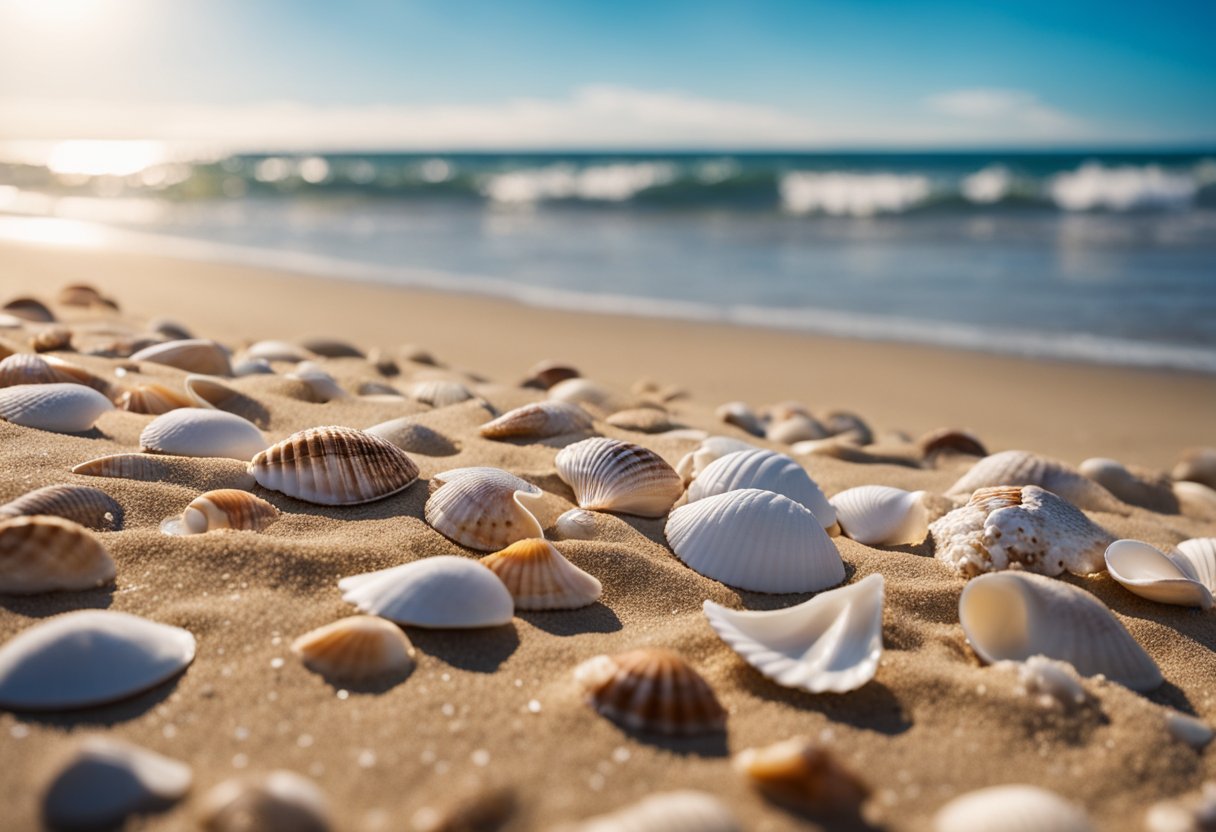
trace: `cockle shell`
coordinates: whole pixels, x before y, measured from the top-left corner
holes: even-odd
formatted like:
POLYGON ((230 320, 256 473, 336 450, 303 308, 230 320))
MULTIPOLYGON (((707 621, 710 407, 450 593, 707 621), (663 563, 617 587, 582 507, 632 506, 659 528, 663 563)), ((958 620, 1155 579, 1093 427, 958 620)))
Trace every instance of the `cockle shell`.
POLYGON ((929 514, 924 491, 911 492, 883 485, 866 485, 845 490, 832 498, 831 502, 836 511, 836 519, 845 535, 865 545, 894 545, 920 543, 928 533, 929 514))
POLYGON ((568 828, 563 828, 561 832, 742 832, 743 828, 726 805, 717 798, 704 792, 685 790, 650 795, 634 804, 610 813, 594 817, 568 828))
POLYGON ((143 414, 160 415, 176 409, 195 406, 194 400, 187 394, 156 383, 137 385, 127 389, 121 393, 117 402, 118 408, 126 411, 143 414))
POLYGON ((629 397, 598 383, 585 378, 572 378, 556 383, 547 390, 548 399, 563 401, 582 406, 593 412, 605 415, 631 407, 636 403, 629 397))
POLYGON ((727 454, 708 464, 692 482, 688 489, 688 503, 711 496, 741 489, 758 489, 778 493, 799 503, 811 511, 826 530, 836 523, 836 510, 801 465, 789 456, 764 449, 748 449, 727 454))
POLYGON ((64 484, 47 486, 28 493, 0 506, 0 519, 46 515, 61 517, 85 527, 101 531, 117 531, 123 527, 123 509, 114 499, 101 490, 86 486, 64 484))
POLYGON ((882 625, 884 582, 880 574, 871 574, 857 583, 822 593, 803 603, 788 608, 769 611, 736 611, 707 600, 702 607, 711 626, 732 649, 761 673, 781 685, 817 693, 828 691, 841 693, 857 689, 871 680, 875 674, 882 651, 882 625))
POLYGON ((745 441, 729 437, 713 436, 702 440, 697 448, 683 456, 676 465, 676 470, 685 485, 689 484, 710 464, 725 455, 736 452, 756 449, 758 447, 745 441))
POLYGON ((510 411, 482 425, 478 431, 484 438, 495 439, 530 437, 535 438, 544 438, 590 430, 593 422, 592 417, 577 404, 554 400, 548 400, 525 405, 510 411))
POLYGON ((1025 572, 1002 572, 974 577, 963 590, 959 602, 959 618, 971 647, 985 662, 1022 661, 1038 654, 1070 663, 1084 676, 1103 675, 1136 691, 1150 691, 1162 685, 1163 678, 1155 663, 1100 600, 1083 590, 1063 582, 1025 572))
POLYGON ((72 331, 66 327, 60 326, 50 326, 35 333, 29 340, 30 347, 37 353, 65 350, 71 350, 72 331))
POLYGON ((770 423, 765 430, 765 436, 768 440, 788 445, 803 441, 823 439, 828 437, 828 431, 814 418, 806 415, 796 414, 784 419, 770 423))
POLYGON ((926 433, 916 441, 923 459, 927 467, 937 467, 942 460, 964 456, 985 458, 990 454, 985 446, 974 434, 961 429, 943 428, 926 433))
POLYGON ((98 392, 80 384, 62 383, 20 385, 0 388, 0 418, 21 426, 54 432, 71 433, 88 431, 103 413, 114 409, 110 401, 98 392))
POLYGON ((555 458, 557 473, 573 490, 580 508, 626 513, 647 517, 659 517, 666 514, 683 489, 680 477, 658 454, 641 446, 602 437, 595 437, 564 447, 555 458))
POLYGON ((280 517, 280 511, 270 503, 246 491, 237 489, 219 489, 206 492, 192 500, 181 516, 167 519, 161 525, 161 531, 168 534, 181 535, 199 534, 217 530, 233 530, 262 531, 280 517))
POLYGON ((659 648, 643 648, 612 656, 600 655, 581 663, 574 671, 575 679, 585 693, 588 703, 600 714, 630 729, 669 735, 691 735, 721 731, 725 728, 726 714, 708 683, 676 652, 659 648))
POLYGON ((745 489, 712 496, 680 507, 671 512, 664 530, 669 544, 679 559, 702 575, 740 589, 772 593, 814 592, 839 584, 845 577, 844 565, 838 552, 817 518, 801 504, 780 495, 755 489, 745 489))
POLYGON ((330 426, 305 429, 254 455, 248 469, 259 485, 308 502, 325 505, 354 505, 382 499, 405 489, 417 479, 419 468, 406 453, 384 439, 352 428, 330 426))
POLYGON ((1110 576, 1134 594, 1157 602, 1208 609, 1213 606, 1213 594, 1216 590, 1216 538, 1188 540, 1174 553, 1165 553, 1148 544, 1135 540, 1119 540, 1112 543, 1105 552, 1105 560, 1110 576))
POLYGON ((746 432, 755 436, 765 436, 765 426, 756 413, 746 403, 737 401, 723 404, 716 409, 715 414, 720 421, 738 427, 746 432))
POLYGON ((831 751, 805 738, 796 737, 761 748, 750 748, 736 754, 732 761, 733 768, 769 799, 797 811, 819 815, 835 815, 856 814, 860 806, 870 794, 870 789, 857 775, 837 760, 831 751))
POLYGON ((1201 483, 1209 488, 1216 489, 1216 448, 1195 448, 1187 450, 1172 471, 1172 475, 1175 480, 1201 483))
POLYGON ((1053 576, 1067 570, 1075 574, 1088 574, 1104 570, 1103 554, 1114 538, 1067 501, 1040 487, 1030 486, 983 488, 976 491, 968 504, 945 515, 928 526, 936 547, 936 557, 963 577, 1007 569, 1022 569, 1053 576))
POLYGON ((497 575, 511 592, 516 609, 527 610, 574 609, 592 604, 602 595, 601 582, 566 559, 553 544, 541 539, 526 539, 514 543, 500 551, 482 558, 481 562, 497 575))
POLYGON ((997 453, 980 460, 947 491, 948 496, 965 498, 978 489, 1002 486, 1039 486, 1085 510, 1127 513, 1127 507, 1106 489, 1074 470, 1063 464, 1029 452, 1015 450, 997 453))
POLYGON ((194 457, 221 457, 237 459, 248 459, 266 448, 266 440, 258 428, 244 418, 226 412, 192 407, 172 410, 155 418, 140 433, 141 451, 194 457))
POLYGON ((64 381, 44 358, 30 353, 15 353, 0 360, 0 388, 18 385, 45 384, 64 381))
POLYGON ((1094 832, 1094 828, 1083 809, 1050 791, 1031 785, 1006 785, 977 790, 963 795, 949 802, 936 813, 933 822, 933 832, 1094 832))
POLYGON ((228 354, 218 343, 204 339, 183 339, 156 344, 140 350, 129 356, 134 361, 145 361, 175 367, 188 372, 210 375, 231 375, 231 367, 228 354))
POLYGON ((16 517, 0 523, 0 594, 25 595, 56 591, 72 591, 92 589, 113 581, 116 573, 114 562, 102 544, 83 526, 60 517, 49 516, 16 517))
POLYGON ((1120 500, 1126 503, 1143 507, 1159 513, 1178 513, 1178 498, 1173 494, 1171 478, 1163 474, 1156 475, 1141 471, 1134 472, 1116 460, 1107 458, 1091 458, 1082 462, 1078 468, 1079 472, 1105 488, 1120 500))
POLYGON ((464 385, 455 381, 439 379, 417 382, 409 387, 408 394, 417 401, 439 408, 459 403, 473 398, 474 394, 464 385))
POLYGON ((273 340, 265 340, 254 343, 242 352, 242 358, 260 359, 268 361, 299 362, 310 360, 315 357, 312 352, 304 348, 288 342, 273 340))
POLYGON ((330 832, 332 825, 328 803, 323 793, 311 780, 288 770, 275 770, 252 778, 227 780, 214 787, 203 799, 200 811, 200 825, 205 832, 330 832))
POLYGON ((426 522, 442 534, 460 544, 481 551, 494 552, 520 540, 543 537, 543 529, 527 504, 538 504, 543 498, 543 491, 538 487, 501 469, 483 467, 448 470, 432 477, 431 484, 435 490, 429 495, 424 512, 426 522))
POLYGON ((125 613, 108 610, 82 610, 55 616, 31 626, 0 646, 0 706, 17 710, 49 710, 88 707, 127 698, 155 686, 178 674, 194 660, 196 639, 188 631, 125 613))
POLYGON ((494 573, 479 562, 458 556, 439 555, 387 569, 344 578, 339 583, 344 600, 355 605, 362 611, 402 624, 430 628, 474 628, 500 626, 510 622, 514 612, 514 602, 508 589, 494 573))
POLYGON ((397 675, 406 675, 415 667, 414 649, 409 640, 397 625, 377 616, 358 615, 338 620, 302 635, 292 643, 291 649, 309 668, 326 677, 341 680, 360 681, 397 675))
POLYGON ((594 513, 583 509, 576 508, 568 511, 559 516, 555 522, 555 528, 562 539, 587 540, 593 538, 596 532, 596 519, 594 513))

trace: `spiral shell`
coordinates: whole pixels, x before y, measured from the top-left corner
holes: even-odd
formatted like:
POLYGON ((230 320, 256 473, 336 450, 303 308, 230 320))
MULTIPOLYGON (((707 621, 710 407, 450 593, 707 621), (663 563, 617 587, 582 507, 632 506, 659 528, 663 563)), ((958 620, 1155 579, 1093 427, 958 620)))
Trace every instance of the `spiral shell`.
POLYGON ((638 445, 605 438, 596 437, 567 446, 558 453, 555 460, 558 475, 573 489, 578 504, 581 508, 619 512, 647 517, 659 517, 667 513, 682 491, 680 476, 656 453, 638 445))
POLYGON ((771 800, 796 811, 820 815, 836 815, 855 814, 870 793, 870 789, 855 773, 838 761, 828 749, 800 736, 761 748, 751 748, 735 754, 732 767, 754 787, 771 800))
POLYGON ((482 425, 479 430, 481 436, 491 439, 518 438, 526 437, 543 438, 584 431, 592 429, 592 417, 578 405, 562 401, 547 400, 540 402, 528 404, 510 411, 482 425))
POLYGON ((383 439, 353 428, 331 426, 312 428, 298 432, 257 454, 249 464, 249 471, 261 486, 305 501, 325 505, 354 505, 382 499, 405 489, 417 479, 419 468, 406 453, 383 439))
POLYGON ((514 611, 513 599, 506 587, 490 570, 480 563, 459 556, 439 555, 387 569, 344 578, 338 583, 345 600, 363 611, 401 624, 430 628, 474 628, 498 626, 511 622, 514 611))
POLYGON ((99 541, 84 527, 63 518, 50 516, 16 517, 0 523, 0 594, 24 595, 55 591, 74 591, 96 588, 112 581, 116 574, 113 560, 99 541))
POLYGON ((854 540, 867 545, 892 545, 918 543, 924 540, 928 532, 928 509, 923 491, 909 492, 901 489, 878 485, 867 485, 846 490, 834 496, 831 501, 836 510, 836 518, 844 534, 854 540))
POLYGON ((101 490, 86 486, 60 484, 44 487, 28 493, 0 506, 0 519, 45 515, 61 517, 85 527, 101 531, 117 531, 123 527, 123 509, 114 499, 101 490))
POLYGON ((554 545, 542 539, 526 539, 514 543, 500 551, 482 558, 481 562, 497 575, 511 592, 516 609, 527 610, 574 609, 593 604, 602 595, 602 586, 598 580, 563 557, 554 545))
POLYGON ((425 518, 428 524, 445 536, 462 545, 481 551, 494 552, 520 540, 543 537, 543 530, 538 520, 526 504, 537 503, 544 498, 540 488, 501 469, 480 467, 456 469, 439 474, 432 478, 433 493, 429 496, 425 508, 425 518))
POLYGON ((188 395, 160 384, 148 383, 129 388, 120 394, 117 404, 119 409, 142 414, 160 415, 179 408, 192 407, 195 403, 188 395))
POLYGON ((1075 470, 1061 463, 1029 452, 1013 450, 999 453, 981 459, 946 492, 948 496, 964 498, 979 489, 1003 486, 1038 486, 1085 510, 1127 513, 1127 506, 1104 488, 1075 470))
POLYGON ((195 457, 223 457, 237 459, 248 459, 266 448, 266 440, 256 426, 241 417, 226 412, 191 407, 172 410, 155 418, 140 432, 141 451, 195 457))
POLYGON ((134 361, 143 361, 170 366, 189 372, 210 375, 231 375, 231 366, 228 354, 218 343, 204 339, 184 339, 155 344, 140 350, 129 356, 134 361))
POLYGON ((262 531, 278 519, 281 513, 275 506, 249 492, 237 489, 219 489, 206 492, 192 500, 180 517, 170 518, 163 522, 160 529, 167 534, 184 535, 197 534, 218 530, 235 530, 262 531))
POLYGON ((600 655, 581 663, 574 671, 575 680, 582 688, 590 705, 600 714, 630 729, 668 735, 691 735, 721 731, 725 728, 726 714, 708 683, 677 653, 662 648, 643 648, 612 656, 600 655))
POLYGON ((688 503, 726 492, 747 489, 759 489, 783 495, 799 503, 812 512, 826 530, 836 523, 836 510, 802 466, 789 456, 764 449, 748 449, 727 454, 709 463, 693 481, 688 489, 688 503))
POLYGON ((112 403, 105 396, 86 386, 69 383, 49 383, 45 384, 26 384, 0 388, 0 418, 22 426, 54 432, 73 433, 89 430, 103 413, 114 409, 112 403))
POLYGON ((976 790, 954 799, 940 809, 934 817, 933 826, 934 832, 1094 832, 1094 828, 1081 808, 1050 791, 1030 785, 1006 785, 976 790))
POLYGON ((341 680, 360 681, 410 673, 415 665, 414 650, 409 640, 399 627, 379 617, 360 615, 341 619, 311 631, 297 638, 291 645, 292 652, 301 658, 306 666, 325 677, 341 680))

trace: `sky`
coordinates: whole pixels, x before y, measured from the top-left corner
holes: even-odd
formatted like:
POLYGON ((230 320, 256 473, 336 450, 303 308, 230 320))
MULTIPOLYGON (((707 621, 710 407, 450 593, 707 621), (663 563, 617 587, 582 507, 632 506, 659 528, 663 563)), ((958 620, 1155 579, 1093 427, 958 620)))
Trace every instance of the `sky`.
POLYGON ((1216 1, 1161 0, 1152 4, 1055 0, 903 2, 893 0, 775 1, 466 2, 450 0, 0 0, 0 140, 135 139, 218 144, 235 149, 733 149, 1216 146, 1216 1))

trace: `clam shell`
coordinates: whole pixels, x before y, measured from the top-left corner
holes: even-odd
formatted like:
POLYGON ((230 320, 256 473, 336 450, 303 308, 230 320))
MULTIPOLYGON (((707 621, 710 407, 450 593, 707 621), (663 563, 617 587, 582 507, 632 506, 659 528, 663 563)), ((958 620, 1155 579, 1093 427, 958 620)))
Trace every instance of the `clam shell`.
POLYGON ((437 408, 453 405, 473 398, 474 394, 464 385, 455 381, 440 379, 431 380, 418 382, 410 386, 407 391, 410 397, 418 401, 437 408))
POLYGON ((510 411, 482 425, 479 430, 481 436, 491 439, 498 439, 524 437, 544 438, 590 430, 592 426, 592 417, 578 405, 558 400, 547 400, 540 402, 528 404, 510 411))
POLYGON ((363 351, 348 342, 333 338, 322 336, 314 336, 301 339, 300 344, 304 349, 318 356, 330 358, 365 358, 363 351))
POLYGON ((55 616, 36 623, 0 646, 0 706, 16 710, 53 710, 95 706, 127 698, 162 683, 185 669, 195 658, 195 639, 188 631, 125 613, 107 610, 82 610, 55 616))
POLYGON ((691 735, 724 731, 726 722, 726 714, 708 683, 676 652, 659 648, 643 648, 612 656, 600 655, 581 663, 574 671, 575 679, 585 693, 588 703, 600 714, 630 729, 668 735, 691 735))
POLYGON ((301 658, 306 666, 325 677, 343 680, 360 681, 398 675, 407 675, 415 667, 414 650, 409 640, 398 626, 376 616, 359 615, 341 619, 311 631, 297 638, 291 645, 291 651, 301 658))
POLYGON ((237 489, 220 489, 207 492, 192 500, 180 517, 171 518, 162 523, 161 530, 166 533, 180 535, 198 534, 218 530, 245 530, 259 532, 275 522, 280 516, 279 510, 268 502, 246 491, 237 489))
POLYGON ((1068 584, 1026 572, 1004 572, 978 576, 966 585, 959 600, 959 619, 972 648, 985 662, 1022 661, 1038 654, 1072 664, 1083 677, 1101 674, 1136 691, 1151 691, 1164 682, 1157 666, 1104 604, 1088 592, 1068 584))
POLYGON ((1197 482, 1178 480, 1173 483, 1172 490, 1179 504, 1180 512, 1189 517, 1196 517, 1208 520, 1216 520, 1216 490, 1197 482))
POLYGON ((347 397, 348 393, 344 390, 330 374, 311 362, 302 362, 293 373, 287 374, 286 378, 302 382, 306 388, 309 399, 316 403, 325 403, 347 397))
POLYGON ((310 360, 315 357, 313 353, 304 348, 288 342, 273 340, 263 340, 250 345, 242 354, 242 359, 259 359, 267 361, 279 361, 295 363, 310 360))
POLYGON ((842 693, 862 687, 875 676, 882 650, 882 625, 884 582, 881 575, 871 574, 857 583, 822 593, 803 603, 784 609, 769 611, 736 611, 706 600, 702 607, 711 626, 732 649, 761 673, 781 685, 817 693, 828 691, 842 693))
POLYGON ((43 357, 28 353, 15 353, 0 360, 0 387, 7 387, 17 385, 46 384, 64 381, 43 357))
POLYGON ((515 542, 503 550, 482 558, 481 562, 497 575, 512 595, 516 609, 526 610, 575 609, 590 605, 599 599, 602 593, 601 582, 566 559, 554 545, 542 539, 528 539, 515 542))
POLYGON ((275 375, 274 368, 267 361, 260 359, 246 359, 233 364, 232 371, 232 376, 241 377, 253 375, 275 375))
POLYGON ((929 467, 937 467, 943 460, 963 456, 987 457, 989 452, 980 440, 973 434, 964 430, 948 428, 942 428, 923 435, 917 442, 923 459, 929 467))
POLYGON ((103 304, 105 299, 97 289, 87 284, 72 284, 62 288, 57 296, 57 302, 62 305, 86 307, 103 304))
POLYGON ((1015 450, 997 453, 980 460, 947 491, 948 496, 964 498, 979 489, 1001 486, 1039 486, 1085 510, 1126 513, 1128 508, 1104 488, 1076 471, 1063 464, 1029 452, 1015 450))
POLYGON ((749 748, 735 755, 732 761, 733 768, 753 786, 771 800, 796 811, 821 815, 855 814, 871 790, 858 776, 837 760, 829 750, 804 738, 796 737, 761 748, 749 748))
POLYGON ((773 422, 766 427, 764 435, 768 440, 782 444, 791 445, 797 442, 823 439, 829 436, 828 431, 815 419, 806 415, 796 414, 782 420, 773 422))
POLYGON ((1196 482, 1204 485, 1209 488, 1216 489, 1216 448, 1196 448, 1187 450, 1171 472, 1174 480, 1196 482))
POLYGON ((64 326, 51 326, 39 331, 29 339, 30 347, 38 353, 71 349, 72 331, 64 326))
POLYGON ((68 383, 48 383, 46 384, 20 385, 0 388, 0 417, 15 424, 48 431, 67 433, 88 431, 103 413, 114 409, 112 404, 105 396, 83 385, 68 383))
POLYGON ((1134 472, 1115 460, 1107 458, 1090 458, 1081 463, 1078 469, 1080 473, 1104 487, 1116 497, 1126 503, 1143 507, 1159 513, 1177 514, 1179 509, 1179 502, 1172 489, 1172 481, 1166 475, 1155 475, 1144 472, 1134 472))
POLYGON ((438 486, 428 498, 424 511, 426 522, 442 534, 460 544, 481 551, 494 552, 520 540, 543 537, 542 526, 526 504, 537 503, 544 498, 540 488, 500 469, 490 468, 464 468, 440 473, 432 478, 432 486, 438 486))
POLYGON ((631 407, 636 403, 629 397, 598 383, 585 378, 571 378, 555 384, 547 390, 547 397, 551 400, 557 400, 579 405, 592 412, 605 415, 631 407))
POLYGON ((1019 568, 1047 575, 1058 575, 1066 569, 1075 574, 1090 574, 1105 569, 1103 554, 1114 538, 1067 501, 1042 488, 1032 486, 983 488, 976 491, 968 504, 945 515, 928 526, 936 546, 936 558, 966 578, 985 572, 1019 568))
POLYGON ((382 499, 405 489, 418 478, 418 467, 405 452, 381 438, 352 428, 331 426, 312 428, 298 432, 257 454, 249 464, 249 471, 261 486, 308 502, 325 505, 354 505, 382 499))
POLYGON ((401 624, 429 628, 474 628, 498 626, 510 623, 515 607, 510 592, 491 570, 476 561, 456 556, 440 555, 391 568, 345 578, 338 583, 344 600, 357 606, 360 610, 401 624))
POLYGON ((186 393, 192 401, 193 406, 211 409, 228 410, 228 405, 234 401, 242 399, 243 395, 214 376, 191 374, 185 378, 184 385, 186 393))
POLYGON ((977 790, 963 795, 949 802, 936 813, 933 822, 934 832, 1094 832, 1094 828, 1083 809, 1050 791, 1031 785, 1006 785, 977 790))
POLYGON ((581 375, 577 369, 557 361, 545 360, 538 363, 532 367, 527 376, 520 386, 525 387, 546 390, 563 381, 576 378, 581 375))
POLYGON ((124 515, 122 507, 111 497, 101 490, 87 486, 69 485, 51 485, 30 492, 0 506, 0 519, 46 515, 61 517, 85 527, 101 531, 116 531, 122 528, 124 515))
POLYGON ((680 476, 657 454, 641 446, 597 436, 568 446, 558 453, 554 461, 559 475, 573 490, 580 508, 620 512, 647 517, 659 517, 667 513, 682 491, 680 476))
POLYGON ((772 593, 814 592, 839 584, 845 577, 844 565, 834 545, 815 516, 800 504, 781 495, 754 489, 746 489, 713 496, 679 507, 671 512, 664 532, 674 553, 687 565, 702 575, 740 589, 772 593))
POLYGON ((715 410, 715 414, 720 421, 733 425, 755 436, 765 436, 765 426, 758 416, 745 402, 726 402, 715 410))
MULTIPOLYGON (((1213 585, 1200 581, 1196 568, 1182 551, 1173 556, 1162 552, 1146 543, 1134 540, 1116 540, 1105 551, 1105 561, 1111 577, 1136 595, 1162 603, 1210 609, 1213 604, 1213 585)), ((1213 575, 1206 569, 1209 581, 1213 575)))
POLYGON ((924 501, 925 491, 911 492, 896 488, 878 485, 867 485, 844 490, 830 500, 836 511, 836 519, 845 535, 865 545, 894 545, 920 543, 928 533, 928 509, 924 501))
POLYGON ((204 796, 200 813, 200 826, 207 832, 330 832, 332 825, 328 803, 323 793, 312 781, 291 771, 276 770, 248 779, 235 779, 222 782, 204 796))
POLYGON ((405 416, 366 428, 365 432, 386 440, 404 451, 429 456, 448 456, 456 454, 459 450, 459 445, 438 431, 417 422, 415 417, 405 416))
POLYGON ((594 538, 596 531, 596 521, 594 512, 576 508, 568 511, 559 516, 555 522, 555 528, 562 539, 586 540, 594 538))
POLYGON ((147 325, 147 331, 162 338, 174 340, 188 340, 193 338, 192 334, 186 327, 181 324, 165 318, 156 318, 149 321, 147 325))
POLYGON ((3 306, 3 311, 11 315, 30 321, 47 323, 56 321, 54 315, 46 305, 37 299, 29 297, 19 297, 8 302, 3 306))
POLYGON ((211 375, 231 375, 231 366, 227 352, 216 342, 204 339, 183 339, 156 344, 144 348, 134 353, 129 357, 134 361, 143 361, 170 366, 192 373, 211 375))
POLYGON ((759 489, 783 495, 799 503, 812 512, 826 530, 836 523, 836 510, 802 466, 789 456, 764 449, 748 449, 727 454, 709 463, 688 487, 688 503, 731 491, 746 489, 759 489))
POLYGON ((756 449, 758 447, 745 441, 729 437, 713 436, 702 440, 697 448, 686 454, 679 461, 675 469, 686 486, 690 483, 710 464, 721 457, 734 452, 756 449))
POLYGON ((651 407, 643 407, 624 410, 614 413, 605 420, 609 425, 625 430, 649 434, 662 433, 678 427, 665 411, 651 407))
POLYGON ((143 429, 140 436, 141 451, 195 457, 223 457, 237 459, 248 459, 266 448, 266 440, 257 427, 245 419, 227 412, 197 408, 179 408, 158 416, 143 429))
POLYGON ((25 595, 56 591, 71 591, 92 589, 113 581, 116 573, 113 560, 99 541, 83 526, 59 517, 47 516, 16 517, 0 523, 0 594, 25 595))
POLYGON ((160 384, 152 383, 137 385, 122 392, 117 402, 118 408, 126 411, 143 414, 160 415, 179 408, 191 407, 196 404, 190 396, 160 384))
POLYGON ((716 797, 703 792, 688 790, 654 794, 617 811, 588 819, 570 828, 570 832, 742 832, 743 828, 726 805, 716 797))

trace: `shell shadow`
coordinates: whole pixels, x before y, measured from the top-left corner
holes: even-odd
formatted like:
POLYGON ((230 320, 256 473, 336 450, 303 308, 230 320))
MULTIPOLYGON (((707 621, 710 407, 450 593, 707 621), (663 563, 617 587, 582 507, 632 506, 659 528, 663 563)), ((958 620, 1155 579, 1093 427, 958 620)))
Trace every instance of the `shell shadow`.
POLYGON ((886 827, 867 822, 856 809, 847 813, 839 812, 833 813, 813 812, 773 795, 765 795, 767 803, 795 818, 811 823, 831 832, 878 832, 886 827))
POLYGON ((621 732, 637 742, 659 748, 681 756, 694 756, 710 758, 723 758, 729 755, 727 732, 723 731, 687 736, 676 736, 631 729, 609 720, 621 732))
POLYGON ((553 635, 568 636, 586 633, 609 633, 619 631, 624 627, 614 611, 599 601, 586 607, 576 610, 534 611, 517 611, 516 615, 541 630, 553 635))
POLYGON ((218 409, 237 415, 251 422, 260 428, 265 429, 270 426, 271 418, 269 410, 258 401, 243 393, 233 391, 231 395, 227 397, 221 402, 222 407, 217 405, 218 409))
POLYGON ((111 439, 114 438, 104 433, 96 427, 92 427, 85 431, 59 432, 63 435, 74 436, 72 437, 91 439, 111 439))
POLYGON ((1185 692, 1169 681, 1165 681, 1159 688, 1151 692, 1143 694, 1150 701, 1173 709, 1193 717, 1199 717, 1185 692))
POLYGON ((835 722, 841 722, 856 728, 873 731, 890 736, 901 734, 912 727, 912 722, 906 714, 898 699, 888 687, 880 682, 872 680, 856 690, 845 693, 826 693, 814 694, 798 689, 785 688, 771 681, 740 660, 733 671, 740 686, 757 697, 786 704, 805 711, 815 711, 835 722))
POLYGON ((12 612, 33 618, 45 618, 77 610, 88 609, 108 609, 112 604, 117 588, 112 585, 89 590, 45 593, 34 595, 0 595, 0 606, 12 612))
POLYGON ((856 572, 856 568, 848 562, 844 562, 845 576, 840 583, 816 592, 796 593, 782 593, 776 594, 755 592, 730 587, 738 596, 743 608, 750 611, 768 611, 787 608, 798 605, 826 592, 842 587, 850 583, 856 572))
POLYGON ((493 673, 513 654, 520 644, 518 633, 514 622, 497 627, 471 630, 429 630, 414 627, 408 628, 410 640, 418 650, 459 669, 483 673, 493 673))
POLYGON ((10 710, 23 722, 66 728, 83 726, 112 727, 139 717, 166 701, 174 692, 178 682, 188 670, 184 668, 181 672, 150 689, 139 694, 109 704, 71 710, 41 711, 10 710))
POLYGON ((414 666, 412 666, 390 674, 382 675, 376 678, 358 681, 344 680, 322 676, 325 682, 332 687, 335 693, 341 690, 345 690, 351 693, 370 694, 382 694, 387 692, 407 680, 414 673, 414 666))

